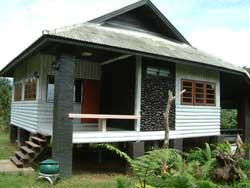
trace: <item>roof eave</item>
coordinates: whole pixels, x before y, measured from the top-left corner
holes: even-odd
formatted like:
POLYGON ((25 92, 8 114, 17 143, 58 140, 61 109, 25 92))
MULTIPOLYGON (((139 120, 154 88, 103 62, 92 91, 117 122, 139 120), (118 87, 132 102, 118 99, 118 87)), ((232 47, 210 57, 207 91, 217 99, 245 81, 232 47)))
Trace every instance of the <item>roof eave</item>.
POLYGON ((201 62, 195 62, 183 59, 179 59, 155 54, 151 54, 146 52, 137 51, 129 49, 120 48, 111 46, 87 42, 71 39, 63 37, 51 35, 45 34, 47 35, 43 35, 39 38, 27 48, 20 54, 1 70, 0 75, 3 76, 7 77, 11 69, 25 58, 27 57, 43 46, 46 42, 56 42, 63 43, 71 45, 86 46, 98 48, 103 49, 109 49, 113 51, 124 53, 129 53, 133 55, 140 55, 146 57, 155 58, 163 60, 166 60, 175 63, 179 63, 192 65, 196 66, 205 67, 212 69, 216 69, 216 70, 244 76, 247 80, 247 81, 250 85, 250 78, 249 74, 243 71, 234 70, 222 67, 219 67, 212 65, 205 64, 201 62))
POLYGON ((43 35, 40 37, 28 47, 12 60, 0 71, 0 76, 7 77, 11 75, 9 74, 11 70, 16 64, 20 62, 28 56, 30 55, 42 46, 47 42, 47 38, 46 35, 43 35))

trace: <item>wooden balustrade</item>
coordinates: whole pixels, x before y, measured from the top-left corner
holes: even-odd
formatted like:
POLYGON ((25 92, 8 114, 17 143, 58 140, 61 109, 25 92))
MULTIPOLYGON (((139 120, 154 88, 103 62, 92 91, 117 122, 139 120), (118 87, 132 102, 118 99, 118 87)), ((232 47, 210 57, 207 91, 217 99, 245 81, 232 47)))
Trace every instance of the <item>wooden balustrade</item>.
POLYGON ((69 118, 74 119, 98 119, 98 130, 104 132, 106 132, 107 128, 107 119, 115 119, 132 120, 136 120, 140 119, 140 116, 136 115, 120 115, 102 114, 76 114, 70 113, 69 116, 69 118))

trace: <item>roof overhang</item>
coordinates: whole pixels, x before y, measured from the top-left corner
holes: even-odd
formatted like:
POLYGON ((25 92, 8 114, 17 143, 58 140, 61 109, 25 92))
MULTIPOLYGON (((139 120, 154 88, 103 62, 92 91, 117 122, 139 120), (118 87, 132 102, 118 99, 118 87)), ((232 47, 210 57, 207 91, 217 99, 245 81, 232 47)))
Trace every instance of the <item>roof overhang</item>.
POLYGON ((16 66, 25 59, 37 53, 41 50, 48 44, 66 45, 78 47, 85 47, 96 48, 102 50, 106 50, 133 55, 137 55, 145 57, 153 58, 179 64, 185 64, 219 71, 237 75, 242 76, 246 79, 246 80, 250 85, 250 77, 247 71, 240 71, 224 68, 217 66, 202 63, 202 62, 191 61, 184 59, 173 58, 171 57, 160 55, 150 53, 146 52, 116 47, 100 44, 72 39, 70 39, 63 37, 45 34, 40 37, 26 49, 15 58, 7 65, 1 70, 0 75, 6 77, 12 77, 12 73, 16 66))

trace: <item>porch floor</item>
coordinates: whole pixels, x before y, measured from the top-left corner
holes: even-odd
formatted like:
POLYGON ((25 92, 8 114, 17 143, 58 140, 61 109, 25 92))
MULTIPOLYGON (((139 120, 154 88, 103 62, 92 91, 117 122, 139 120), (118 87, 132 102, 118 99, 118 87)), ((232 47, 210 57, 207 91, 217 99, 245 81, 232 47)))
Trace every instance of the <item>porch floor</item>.
MULTIPOLYGON (((109 131, 105 132, 97 131, 74 131, 73 134, 73 142, 74 144, 87 143, 99 143, 118 142, 123 142, 140 141, 161 140, 165 139, 164 138, 164 131, 147 131, 142 132, 132 131, 127 131, 121 130, 123 131, 109 131)), ((184 135, 177 131, 170 131, 170 139, 182 138, 186 138, 197 137, 197 135, 192 132, 189 133, 184 135)), ((218 134, 207 132, 209 133, 203 133, 203 136, 218 136, 218 134)))

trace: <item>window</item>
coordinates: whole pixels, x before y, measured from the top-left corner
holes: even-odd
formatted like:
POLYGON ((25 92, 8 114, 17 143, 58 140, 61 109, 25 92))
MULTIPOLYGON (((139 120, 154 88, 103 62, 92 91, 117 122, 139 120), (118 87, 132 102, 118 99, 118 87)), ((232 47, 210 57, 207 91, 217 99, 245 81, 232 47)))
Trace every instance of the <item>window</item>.
POLYGON ((77 103, 81 103, 82 95, 82 87, 83 83, 82 79, 77 79, 75 80, 74 93, 74 101, 77 103))
POLYGON ((54 76, 48 76, 48 80, 47 95, 47 101, 49 102, 53 102, 54 100, 54 76))
POLYGON ((169 69, 164 67, 165 68, 161 67, 156 67, 151 66, 147 67, 147 71, 146 69, 147 74, 152 75, 167 77, 171 76, 170 75, 170 71, 169 69))
POLYGON ((36 100, 36 93, 37 79, 35 78, 29 78, 25 80, 25 88, 24 99, 27 100, 36 100))
POLYGON ((15 87, 14 92, 14 100, 17 101, 21 101, 22 99, 22 83, 16 83, 14 89, 15 87))
MULTIPOLYGON (((73 101, 77 103, 81 103, 82 95, 82 86, 83 82, 82 79, 77 79, 75 80, 74 91, 74 97, 73 101)), ((48 80, 47 93, 47 102, 53 102, 54 100, 54 86, 55 88, 54 81, 54 76, 48 76, 48 80)))
POLYGON ((191 105, 216 105, 216 91, 215 93, 216 88, 216 84, 214 83, 204 82, 189 80, 182 80, 182 90, 184 90, 185 88, 186 92, 182 95, 182 104, 191 105))

